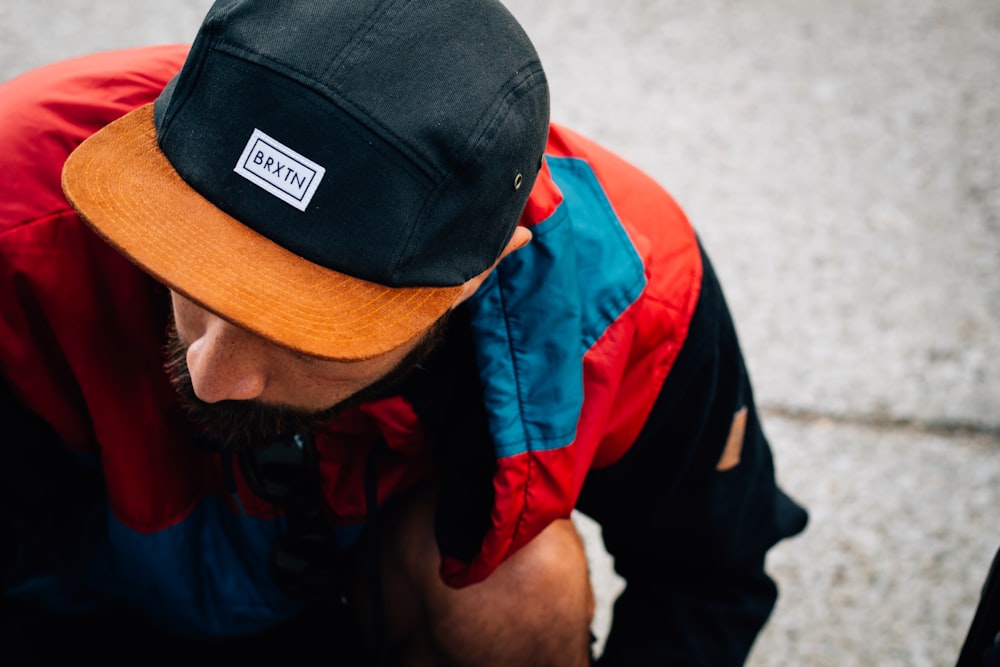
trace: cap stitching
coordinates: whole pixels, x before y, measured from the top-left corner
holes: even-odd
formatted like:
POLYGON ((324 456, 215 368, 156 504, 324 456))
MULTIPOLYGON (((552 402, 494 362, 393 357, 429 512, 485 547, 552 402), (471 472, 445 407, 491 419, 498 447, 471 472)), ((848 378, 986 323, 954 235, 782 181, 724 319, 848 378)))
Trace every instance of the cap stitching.
MULTIPOLYGON (((544 73, 540 62, 535 60, 516 72, 503 85, 501 89, 519 77, 524 79, 515 85, 497 102, 492 112, 484 112, 482 118, 486 120, 477 122, 469 138, 473 140, 467 142, 468 149, 461 155, 460 160, 466 162, 474 156, 481 154, 490 130, 497 131, 496 119, 513 107, 512 100, 519 99, 540 83, 544 83, 544 73)), ((393 274, 400 269, 404 270, 413 262, 413 257, 405 257, 405 250, 411 247, 411 243, 420 225, 412 225, 405 241, 400 246, 399 257, 388 273, 393 274)), ((455 174, 453 170, 435 187, 433 192, 424 202, 417 214, 417 220, 421 219, 432 202, 437 202, 455 178, 455 174)), ((516 217, 506 240, 512 235, 517 222, 516 217)), ((527 191, 530 197, 530 187, 527 191)))
POLYGON ((363 108, 354 103, 331 87, 319 81, 315 77, 289 65, 261 54, 244 49, 240 45, 222 40, 215 46, 217 50, 244 61, 266 67, 272 71, 298 83, 337 106, 346 114, 356 119, 366 121, 361 123, 385 142, 405 147, 406 150, 397 151, 433 184, 438 183, 441 175, 430 163, 423 159, 398 135, 371 115, 363 108))
POLYGON ((389 23, 394 21, 396 16, 402 12, 406 5, 410 4, 410 0, 388 0, 384 5, 371 12, 366 20, 366 24, 354 33, 354 37, 349 45, 342 49, 323 72, 324 78, 343 69, 345 64, 356 51, 357 52, 364 43, 367 51, 371 48, 370 44, 365 44, 365 39, 380 25, 388 18, 389 23), (404 5, 392 13, 393 6, 400 4, 404 5))
POLYGON ((521 69, 517 72, 504 83, 504 88, 512 81, 523 75, 523 80, 514 85, 498 103, 494 112, 489 118, 488 122, 483 125, 480 134, 469 148, 467 155, 479 154, 485 141, 498 131, 497 119, 513 107, 513 101, 521 98, 537 85, 544 82, 544 72, 539 61, 535 61, 525 66, 526 73, 522 74, 521 69), (542 81, 537 81, 537 77, 541 77, 542 81))
MULTIPOLYGON (((180 71, 166 84, 165 89, 172 87, 171 97, 168 104, 164 108, 161 122, 155 126, 157 140, 157 144, 161 146, 163 142, 170 133, 173 125, 173 121, 191 98, 197 88, 197 83, 204 72, 206 60, 205 56, 195 57, 195 54, 211 50, 214 39, 203 39, 200 35, 193 45, 180 71), (178 86, 183 80, 185 85, 182 89, 178 86)), ((153 101, 154 111, 160 103, 160 97, 153 101)))

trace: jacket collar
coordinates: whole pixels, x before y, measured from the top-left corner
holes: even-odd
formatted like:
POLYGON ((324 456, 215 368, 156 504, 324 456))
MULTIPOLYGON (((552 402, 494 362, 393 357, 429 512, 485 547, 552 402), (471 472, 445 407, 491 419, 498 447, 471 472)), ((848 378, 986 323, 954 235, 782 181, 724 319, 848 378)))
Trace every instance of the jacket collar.
POLYGON ((519 222, 520 226, 531 227, 543 221, 553 214, 563 200, 563 196, 560 190, 553 180, 550 171, 547 160, 543 157, 541 169, 537 177, 528 201, 519 222))

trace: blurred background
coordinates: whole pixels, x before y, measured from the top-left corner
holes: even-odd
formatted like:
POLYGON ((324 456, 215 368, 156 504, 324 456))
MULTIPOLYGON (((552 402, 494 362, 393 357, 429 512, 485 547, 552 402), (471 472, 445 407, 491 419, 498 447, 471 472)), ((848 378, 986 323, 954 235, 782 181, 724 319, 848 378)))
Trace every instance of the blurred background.
MULTIPOLYGON (((508 0, 508 5, 534 39, 550 77, 554 120, 591 136, 640 166, 672 192, 690 216, 715 263, 733 311, 784 487, 812 512, 808 530, 772 551, 768 565, 782 592, 778 608, 750 657, 750 666, 941 666, 953 664, 968 628, 992 554, 1000 544, 1000 3, 995 0, 760 0, 746 4, 728 0, 508 0)), ((0 0, 0 81, 49 61, 108 48, 191 40, 210 2, 201 0, 0 0)), ((576 517, 587 538, 599 600, 598 635, 606 633, 611 601, 621 587, 599 545, 599 531, 584 517, 576 517)))

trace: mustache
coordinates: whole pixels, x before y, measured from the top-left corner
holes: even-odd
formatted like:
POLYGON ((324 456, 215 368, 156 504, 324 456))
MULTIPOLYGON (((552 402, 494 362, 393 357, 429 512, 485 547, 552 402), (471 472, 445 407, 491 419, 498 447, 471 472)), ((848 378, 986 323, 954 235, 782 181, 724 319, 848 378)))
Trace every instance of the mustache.
POLYGON ((183 411, 196 428, 220 442, 223 447, 249 447, 295 433, 319 431, 335 421, 340 414, 363 403, 392 395, 412 371, 417 368, 443 340, 448 318, 446 315, 435 323, 401 362, 386 374, 346 399, 319 411, 308 411, 286 406, 266 404, 251 400, 225 400, 213 403, 204 402, 196 395, 186 359, 188 345, 182 340, 172 319, 169 323, 165 348, 165 369, 183 411))
POLYGON ((285 406, 268 405, 255 401, 226 400, 213 403, 204 402, 196 395, 186 360, 187 346, 180 338, 175 326, 171 323, 167 336, 165 368, 170 381, 176 392, 181 408, 196 427, 228 447, 246 447, 287 434, 319 430, 334 421, 342 408, 341 403, 319 411, 305 411, 285 406))

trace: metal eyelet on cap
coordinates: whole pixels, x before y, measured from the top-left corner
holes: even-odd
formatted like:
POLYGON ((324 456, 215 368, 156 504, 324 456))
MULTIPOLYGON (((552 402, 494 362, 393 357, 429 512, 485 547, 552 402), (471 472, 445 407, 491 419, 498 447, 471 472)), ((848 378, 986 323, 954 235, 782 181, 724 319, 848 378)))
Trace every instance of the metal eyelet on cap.
POLYGON ((521 186, 523 181, 523 177, 521 173, 519 173, 515 176, 514 183, 514 189, 516 190, 520 189, 521 186))

